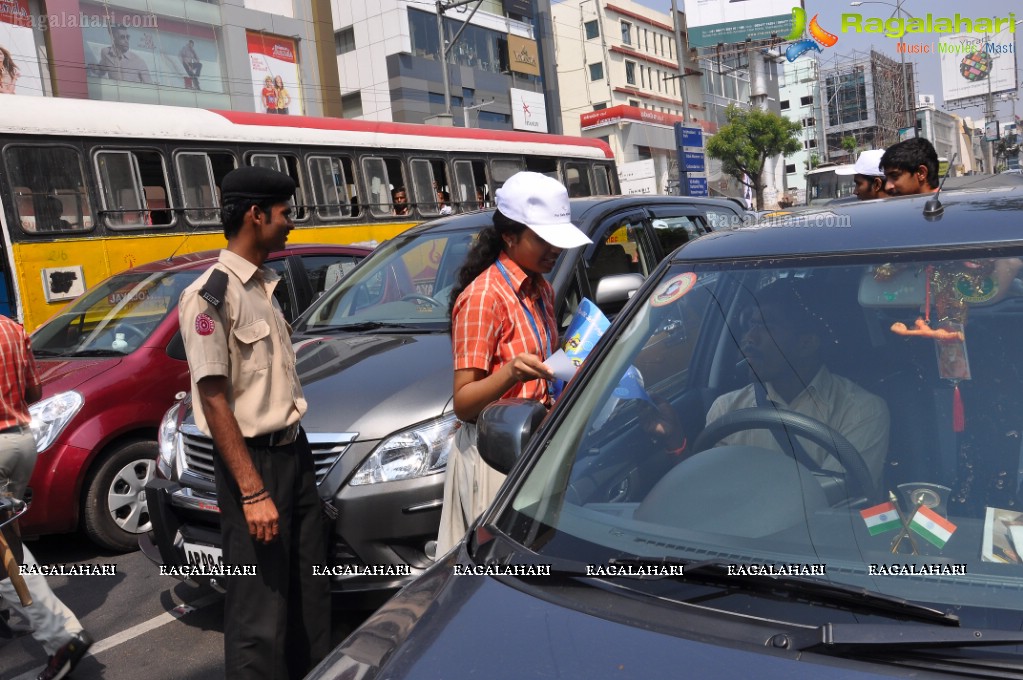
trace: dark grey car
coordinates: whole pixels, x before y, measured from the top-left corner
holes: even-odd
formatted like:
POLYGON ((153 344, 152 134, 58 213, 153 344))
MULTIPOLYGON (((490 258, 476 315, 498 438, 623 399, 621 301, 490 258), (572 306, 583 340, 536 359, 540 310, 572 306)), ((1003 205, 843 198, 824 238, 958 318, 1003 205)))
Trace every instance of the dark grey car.
MULTIPOLYGON (((447 452, 456 423, 452 408, 452 363, 448 315, 449 292, 475 235, 492 221, 492 210, 439 219, 413 228, 378 248, 364 263, 317 301, 296 321, 293 339, 309 409, 303 421, 316 459, 320 494, 336 515, 329 556, 335 592, 384 591, 401 585, 432 564, 426 552, 437 533, 447 452)), ((741 223, 742 215, 732 201, 670 197, 603 197, 572 200, 573 222, 594 239, 591 246, 564 252, 549 277, 556 291, 556 308, 563 331, 582 297, 590 298, 612 317, 664 257, 691 238, 741 223)), ((196 429, 186 404, 169 410, 161 428, 161 457, 157 478, 147 486, 154 531, 140 542, 149 557, 168 565, 215 564, 221 560, 210 440, 196 429)))

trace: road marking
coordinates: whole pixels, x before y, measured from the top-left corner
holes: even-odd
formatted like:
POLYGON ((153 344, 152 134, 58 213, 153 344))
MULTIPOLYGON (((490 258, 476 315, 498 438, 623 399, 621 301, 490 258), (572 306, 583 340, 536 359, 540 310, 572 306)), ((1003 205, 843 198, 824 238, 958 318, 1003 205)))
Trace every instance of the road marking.
MULTIPOLYGON (((216 593, 211 593, 192 602, 178 606, 151 619, 94 643, 83 659, 94 656, 176 620, 187 614, 224 599, 222 594, 216 593)), ((34 680, 45 666, 15 677, 11 680, 34 680)))

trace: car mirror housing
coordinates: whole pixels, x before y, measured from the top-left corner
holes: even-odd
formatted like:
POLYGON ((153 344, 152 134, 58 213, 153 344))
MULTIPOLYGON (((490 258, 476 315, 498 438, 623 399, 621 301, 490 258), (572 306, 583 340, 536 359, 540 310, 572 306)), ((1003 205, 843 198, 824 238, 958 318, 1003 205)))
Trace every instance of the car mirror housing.
POLYGON ((502 399, 488 406, 481 413, 477 422, 477 444, 480 455, 486 463, 503 474, 507 474, 521 456, 534 432, 548 412, 539 401, 524 399, 502 399))
POLYGON ((598 306, 610 305, 627 302, 631 297, 642 285, 645 279, 640 273, 625 273, 606 276, 600 279, 594 293, 595 301, 598 306))

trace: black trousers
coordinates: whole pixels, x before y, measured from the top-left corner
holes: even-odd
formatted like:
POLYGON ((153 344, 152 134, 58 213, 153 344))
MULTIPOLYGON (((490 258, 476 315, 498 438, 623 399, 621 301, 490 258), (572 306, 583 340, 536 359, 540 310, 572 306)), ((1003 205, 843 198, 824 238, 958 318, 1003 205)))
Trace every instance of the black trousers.
POLYGON ((330 585, 328 576, 313 576, 313 566, 326 564, 326 534, 320 502, 316 489, 312 455, 304 431, 300 433, 293 445, 270 448, 249 448, 252 460, 275 504, 279 515, 279 536, 269 544, 260 543, 251 536, 243 513, 238 486, 215 449, 214 454, 216 485, 220 509, 225 565, 256 566, 256 575, 233 575, 228 577, 224 619, 225 669, 227 679, 246 678, 301 679, 330 649, 330 585))

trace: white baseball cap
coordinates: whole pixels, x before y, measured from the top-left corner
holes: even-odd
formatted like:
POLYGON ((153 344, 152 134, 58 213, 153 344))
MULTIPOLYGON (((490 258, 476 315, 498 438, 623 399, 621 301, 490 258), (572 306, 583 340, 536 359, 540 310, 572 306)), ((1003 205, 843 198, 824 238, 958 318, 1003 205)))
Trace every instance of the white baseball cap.
POLYGON ((525 225, 549 244, 562 249, 579 247, 593 242, 571 222, 571 209, 567 190, 558 180, 539 173, 524 171, 511 176, 495 193, 497 209, 510 219, 525 225))
POLYGON ((840 167, 835 169, 836 175, 848 175, 859 174, 867 176, 884 177, 884 172, 880 168, 880 161, 885 152, 885 149, 863 151, 857 159, 854 165, 840 167))

